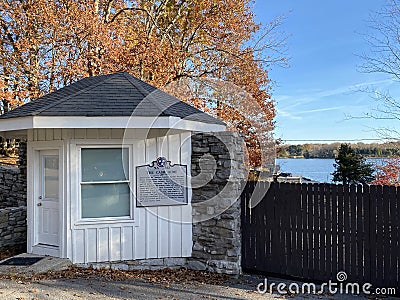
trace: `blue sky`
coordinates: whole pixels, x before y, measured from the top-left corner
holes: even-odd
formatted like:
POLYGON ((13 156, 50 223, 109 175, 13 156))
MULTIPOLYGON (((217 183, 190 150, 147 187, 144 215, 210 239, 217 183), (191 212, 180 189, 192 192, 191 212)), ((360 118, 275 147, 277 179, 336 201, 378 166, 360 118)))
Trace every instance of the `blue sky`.
POLYGON ((376 108, 377 104, 368 94, 359 90, 371 85, 375 88, 389 90, 394 94, 400 94, 400 85, 382 74, 367 74, 357 71, 362 61, 357 55, 368 52, 369 48, 364 36, 369 33, 368 22, 370 14, 381 9, 385 5, 385 0, 334 0, 328 1, 306 0, 257 0, 254 9, 258 21, 265 23, 278 16, 287 15, 281 29, 289 36, 288 45, 289 68, 273 67, 269 76, 274 82, 273 97, 276 101, 277 114, 276 123, 276 137, 292 143, 300 143, 312 140, 335 140, 339 141, 378 138, 377 133, 372 129, 379 127, 396 127, 396 123, 390 122, 385 123, 364 119, 347 118, 350 116, 360 116, 376 108), (297 142, 287 140, 302 140, 297 142))

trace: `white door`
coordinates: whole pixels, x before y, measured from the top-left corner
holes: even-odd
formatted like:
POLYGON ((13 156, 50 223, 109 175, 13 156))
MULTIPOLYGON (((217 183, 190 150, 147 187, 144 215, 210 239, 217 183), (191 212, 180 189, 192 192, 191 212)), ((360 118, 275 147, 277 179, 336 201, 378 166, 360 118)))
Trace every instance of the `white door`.
POLYGON ((36 232, 36 240, 37 244, 53 246, 59 246, 59 209, 60 193, 59 189, 60 185, 59 170, 59 156, 58 151, 51 151, 48 150, 39 152, 39 191, 36 201, 36 223, 37 227, 36 232))

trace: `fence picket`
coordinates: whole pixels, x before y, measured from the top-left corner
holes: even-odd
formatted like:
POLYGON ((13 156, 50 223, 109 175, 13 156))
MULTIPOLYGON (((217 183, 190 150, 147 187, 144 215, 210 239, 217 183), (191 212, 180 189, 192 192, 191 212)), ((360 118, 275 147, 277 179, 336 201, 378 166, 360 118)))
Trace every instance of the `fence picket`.
MULTIPOLYGON (((248 196, 250 192, 250 187, 249 189, 250 182, 243 183, 244 187, 244 189, 242 193, 241 201, 242 201, 241 205, 242 209, 241 211, 242 217, 241 215, 242 223, 242 258, 245 257, 249 257, 250 253, 248 239, 250 234, 250 230, 248 205, 248 196)), ((242 259, 242 268, 245 269, 250 269, 248 265, 248 259, 242 259)))
POLYGON ((296 239, 297 230, 296 225, 296 208, 298 204, 298 201, 292 199, 298 199, 296 189, 296 184, 292 183, 290 186, 290 191, 287 203, 289 219, 288 217, 289 230, 290 229, 288 236, 289 237, 288 266, 288 274, 292 274, 298 270, 298 266, 299 262, 295 260, 296 254, 297 256, 296 239))
POLYGON ((276 253, 280 253, 279 259, 279 263, 277 266, 277 273, 286 274, 286 267, 287 247, 285 239, 286 228, 285 223, 287 211, 285 205, 286 194, 282 191, 286 191, 288 184, 286 183, 279 183, 278 196, 275 200, 276 209, 277 215, 276 213, 275 220, 277 221, 278 233, 278 237, 279 247, 277 247, 276 253))
POLYGON ((396 286, 400 286, 400 187, 397 187, 396 199, 395 204, 395 212, 392 217, 394 233, 394 241, 393 239, 394 246, 393 253, 395 257, 392 268, 394 273, 396 274, 396 286))
POLYGON ((343 238, 344 236, 342 245, 344 254, 344 266, 342 270, 346 272, 347 274, 351 276, 351 272, 350 253, 351 243, 350 236, 351 238, 350 217, 350 186, 348 185, 344 185, 343 188, 343 207, 344 205, 343 214, 344 219, 343 238))
POLYGON ((364 263, 364 247, 363 245, 365 236, 364 221, 364 211, 363 194, 364 190, 367 186, 360 185, 357 187, 356 204, 355 202, 356 208, 356 247, 356 259, 355 263, 357 268, 357 275, 358 281, 364 282, 365 279, 364 274, 363 261, 364 263))
POLYGON ((302 185, 298 184, 294 184, 295 192, 295 198, 297 201, 292 205, 293 209, 293 214, 295 222, 295 243, 293 246, 295 249, 294 253, 292 257, 292 262, 296 267, 295 271, 294 269, 295 274, 301 274, 303 268, 302 263, 303 265, 302 258, 302 223, 301 200, 301 193, 302 185))
POLYGON ((320 184, 320 197, 319 201, 320 207, 319 206, 320 232, 320 259, 321 279, 324 280, 329 279, 329 275, 327 271, 327 261, 326 257, 327 241, 326 242, 327 236, 326 224, 327 222, 327 197, 328 189, 326 184, 320 184))
POLYGON ((383 240, 382 246, 383 254, 382 260, 383 266, 383 282, 391 282, 390 269, 390 256, 391 251, 390 246, 391 239, 390 238, 390 215, 389 208, 390 200, 392 196, 392 190, 390 186, 383 186, 382 205, 383 212, 382 213, 383 219, 382 223, 383 223, 382 229, 383 235, 382 234, 383 240))
POLYGON ((376 261, 377 273, 376 280, 375 284, 381 286, 383 282, 384 272, 384 266, 383 268, 384 260, 384 255, 383 242, 384 238, 383 234, 384 234, 383 220, 384 216, 383 197, 383 186, 377 186, 376 204, 377 210, 376 218, 377 220, 377 226, 376 230, 377 242, 376 248, 377 250, 376 261))
POLYGON ((350 218, 350 232, 346 233, 350 236, 349 251, 350 249, 349 266, 348 270, 350 274, 349 279, 354 280, 352 281, 357 281, 358 278, 357 273, 357 251, 356 253, 357 245, 357 234, 356 230, 357 218, 356 210, 357 202, 357 185, 350 185, 350 191, 349 204, 350 214, 346 217, 350 218))
MULTIPOLYGON (((264 230, 265 226, 264 219, 266 203, 263 198, 261 185, 256 187, 253 194, 257 202, 260 201, 256 208, 259 211, 255 215, 255 222, 254 226, 258 229, 255 233, 255 237, 256 243, 255 249, 256 265, 258 269, 265 269, 265 259, 264 261, 265 254, 264 250, 265 246, 264 230)), ((265 187, 264 183, 261 184, 265 187)))
POLYGON ((383 191, 383 196, 384 222, 383 220, 385 233, 384 236, 384 243, 383 247, 384 251, 384 283, 394 283, 393 275, 394 275, 390 268, 391 268, 394 253, 393 250, 393 231, 391 227, 393 226, 392 215, 391 207, 393 202, 396 198, 396 188, 392 186, 384 186, 383 191))
POLYGON ((320 212, 321 190, 321 184, 315 184, 314 195, 314 210, 313 217, 314 237, 313 241, 314 255, 314 266, 315 270, 314 272, 314 276, 319 276, 317 277, 321 278, 321 269, 322 271, 321 264, 322 263, 321 256, 321 225, 320 227, 321 221, 320 212))
POLYGON ((267 208, 266 213, 266 225, 267 223, 266 230, 266 260, 267 268, 269 269, 272 264, 273 259, 272 250, 272 229, 274 225, 274 215, 273 200, 275 196, 274 195, 274 188, 273 184, 270 186, 264 201, 266 201, 267 208))
POLYGON ((273 216, 272 239, 272 257, 275 258, 271 260, 271 272, 275 273, 279 273, 280 269, 281 261, 281 255, 282 255, 280 247, 280 225, 279 221, 280 209, 280 205, 277 203, 280 196, 279 192, 280 188, 279 183, 274 183, 274 197, 271 202, 273 206, 273 210, 274 212, 273 216))
POLYGON ((332 196, 332 189, 331 185, 327 184, 326 186, 325 184, 325 206, 324 204, 325 210, 325 250, 326 248, 325 255, 325 267, 326 277, 329 278, 333 278, 332 275, 332 249, 333 245, 332 240, 333 235, 332 232, 332 196))
POLYGON ((338 268, 338 272, 344 271, 344 218, 344 195, 343 197, 344 191, 344 186, 342 185, 338 185, 338 254, 337 252, 338 262, 337 266, 338 268))
POLYGON ((308 229, 307 227, 308 239, 308 273, 310 277, 314 277, 314 269, 315 267, 314 254, 314 202, 313 192, 315 189, 315 184, 311 184, 313 185, 308 186, 307 202, 307 223, 308 229))
POLYGON ((309 262, 308 257, 309 245, 309 241, 308 218, 308 189, 309 185, 305 184, 301 185, 302 190, 301 193, 301 216, 302 224, 301 228, 302 248, 302 266, 303 268, 302 273, 302 277, 306 278, 310 278, 309 271, 309 262))
POLYGON ((377 199, 377 186, 370 186, 370 196, 369 219, 369 245, 370 275, 370 283, 376 282, 377 274, 377 263, 376 265, 377 247, 376 248, 377 238, 376 234, 377 226, 377 205, 376 207, 377 199))
POLYGON ((332 201, 331 219, 332 231, 332 263, 331 267, 332 271, 332 275, 336 275, 339 271, 338 266, 338 197, 337 199, 338 193, 338 185, 331 185, 332 193, 332 197, 331 201, 332 201))
POLYGON ((293 233, 294 229, 293 224, 293 204, 289 202, 293 202, 294 190, 294 183, 289 183, 287 189, 288 189, 288 193, 285 198, 284 209, 287 212, 284 215, 284 223, 285 233, 286 255, 286 262, 285 260, 286 268, 286 275, 290 275, 296 267, 292 264, 293 246, 293 233))
MULTIPOLYGON (((249 254, 247 264, 249 268, 255 268, 255 249, 254 245, 255 241, 254 236, 254 232, 256 227, 254 225, 254 216, 256 212, 255 208, 249 207, 248 214, 248 225, 249 229, 248 244, 248 250, 249 254)), ((254 190, 255 182, 251 182, 249 186, 250 191, 248 202, 249 204, 251 201, 252 194, 254 190)))

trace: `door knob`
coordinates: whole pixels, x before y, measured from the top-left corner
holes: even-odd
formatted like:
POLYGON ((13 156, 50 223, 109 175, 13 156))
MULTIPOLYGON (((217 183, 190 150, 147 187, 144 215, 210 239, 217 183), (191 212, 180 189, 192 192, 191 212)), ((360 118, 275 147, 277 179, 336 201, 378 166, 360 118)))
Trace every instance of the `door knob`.
POLYGON ((40 201, 42 198, 42 196, 39 196, 40 201))
POLYGON ((42 206, 42 203, 37 203, 37 206, 42 206))

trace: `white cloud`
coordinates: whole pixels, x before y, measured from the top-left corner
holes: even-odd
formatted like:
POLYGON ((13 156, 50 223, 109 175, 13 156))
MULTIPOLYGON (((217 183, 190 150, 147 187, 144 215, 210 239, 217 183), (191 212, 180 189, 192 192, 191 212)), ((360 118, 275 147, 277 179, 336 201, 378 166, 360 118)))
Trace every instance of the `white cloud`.
POLYGON ((336 106, 338 107, 334 107, 322 108, 309 110, 301 111, 297 112, 297 114, 304 114, 315 113, 328 111, 339 110, 346 108, 345 106, 336 106))
POLYGON ((283 110, 279 109, 277 109, 277 113, 279 117, 282 117, 287 118, 293 120, 299 120, 303 119, 303 118, 299 116, 295 116, 295 115, 283 110))
POLYGON ((279 106, 283 107, 286 112, 290 114, 288 111, 303 105, 315 102, 324 102, 320 100, 324 99, 323 98, 341 95, 348 95, 352 94, 361 93, 363 89, 369 86, 384 85, 390 85, 394 81, 391 79, 387 79, 383 80, 377 80, 348 85, 333 89, 325 90, 316 90, 314 89, 307 91, 306 90, 296 91, 297 95, 277 95, 276 98, 279 106))

